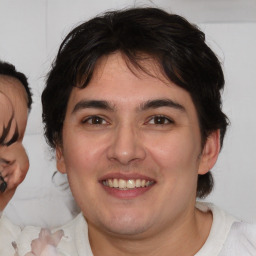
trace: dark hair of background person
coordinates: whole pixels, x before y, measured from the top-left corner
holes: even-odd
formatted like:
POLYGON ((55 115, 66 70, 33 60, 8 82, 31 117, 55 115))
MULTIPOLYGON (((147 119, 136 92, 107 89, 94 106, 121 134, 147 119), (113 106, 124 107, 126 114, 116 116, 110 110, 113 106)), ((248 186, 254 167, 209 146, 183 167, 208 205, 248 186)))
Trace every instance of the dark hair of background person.
MULTIPOLYGON (((120 52, 124 57, 129 68, 135 68, 147 73, 148 72, 142 61, 150 59, 156 62, 165 77, 190 93, 198 115, 203 147, 208 136, 214 131, 220 129, 220 142, 222 147, 223 140, 229 120, 222 111, 221 91, 224 86, 224 76, 219 60, 210 48, 205 44, 205 35, 197 27, 178 15, 171 14, 156 8, 135 8, 126 10, 107 12, 84 23, 73 29, 66 37, 60 47, 56 58, 48 75, 46 86, 42 94, 43 116, 45 135, 50 146, 54 148, 62 143, 62 130, 66 112, 68 100, 73 87, 85 88, 91 80, 97 63, 99 59, 115 52, 120 52)), ((204 198, 213 190, 213 177, 209 171, 206 175, 198 175, 197 197, 204 198)))
POLYGON ((3 75, 15 78, 15 79, 19 80, 24 87, 26 91, 28 100, 28 109, 31 110, 32 100, 32 95, 31 90, 28 84, 27 77, 22 73, 17 71, 14 65, 10 64, 11 63, 4 62, 0 60, 0 76, 3 75))

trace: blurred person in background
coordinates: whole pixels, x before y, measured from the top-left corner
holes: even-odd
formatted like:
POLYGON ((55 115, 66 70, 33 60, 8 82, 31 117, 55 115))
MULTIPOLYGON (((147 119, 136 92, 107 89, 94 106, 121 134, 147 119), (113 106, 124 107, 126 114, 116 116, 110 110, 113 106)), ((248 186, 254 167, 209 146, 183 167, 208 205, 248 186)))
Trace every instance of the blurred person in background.
POLYGON ((26 76, 22 73, 17 71, 13 65, 2 61, 0 61, 0 211, 2 211, 13 196, 17 187, 24 179, 29 167, 29 161, 22 142, 24 135, 27 122, 28 114, 31 108, 32 101, 32 97, 26 76))

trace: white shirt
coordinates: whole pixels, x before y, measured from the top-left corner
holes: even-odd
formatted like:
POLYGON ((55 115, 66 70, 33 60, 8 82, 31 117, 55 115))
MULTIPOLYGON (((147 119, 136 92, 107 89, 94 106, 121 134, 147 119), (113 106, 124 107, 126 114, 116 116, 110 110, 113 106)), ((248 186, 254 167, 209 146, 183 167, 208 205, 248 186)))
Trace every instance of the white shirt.
MULTIPOLYGON (((201 249, 194 256, 256 256, 256 225, 248 224, 239 221, 213 205, 204 203, 200 203, 196 206, 203 211, 212 211, 213 217, 213 221, 209 237, 201 249)), ((61 228, 65 233, 57 243, 56 248, 49 243, 48 249, 39 256, 47 255, 48 256, 93 256, 90 246, 88 236, 88 226, 82 214, 79 214, 74 220, 63 226, 61 228)), ((23 229, 14 225, 4 216, 0 220, 0 256, 26 256, 26 253, 31 252, 31 241, 38 238, 41 228, 37 227, 28 226, 23 229), (15 247, 17 247, 15 255, 15 247)), ((41 241, 42 239, 44 233, 41 233, 41 241)), ((53 234, 56 230, 52 230, 53 234)))
POLYGON ((218 208, 212 204, 198 203, 197 206, 200 210, 205 211, 211 210, 213 217, 213 221, 210 233, 205 243, 201 249, 194 256, 256 256, 256 224, 248 224, 237 220, 237 219, 218 208))

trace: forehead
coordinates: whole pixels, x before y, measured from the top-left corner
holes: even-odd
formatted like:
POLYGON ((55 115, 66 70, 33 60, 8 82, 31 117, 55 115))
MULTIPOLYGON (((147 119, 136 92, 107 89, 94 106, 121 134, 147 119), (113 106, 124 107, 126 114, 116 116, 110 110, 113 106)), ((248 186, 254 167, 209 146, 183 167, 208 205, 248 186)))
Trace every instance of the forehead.
MULTIPOLYGON (((10 100, 6 94, 4 94, 0 89, 0 129, 2 129, 2 127, 1 126, 5 124, 5 123, 9 121, 14 112, 13 104, 12 104, 10 100)), ((1 131, 0 133, 1 135, 1 131)))
POLYGON ((28 99, 26 91, 24 87, 18 79, 8 76, 4 75, 0 75, 0 91, 1 91, 9 97, 13 104, 17 104, 19 102, 17 101, 26 102, 27 105, 28 99))
POLYGON ((15 78, 7 76, 0 75, 0 91, 2 91, 8 98, 9 99, 13 109, 15 116, 15 120, 17 124, 19 136, 19 140, 23 138, 25 131, 27 121, 28 113, 28 99, 26 91, 24 87, 21 83, 20 81, 15 78))
POLYGON ((115 53, 99 60, 95 68, 91 81, 84 89, 76 88, 73 89, 70 97, 70 101, 78 101, 84 97, 102 99, 100 100, 118 101, 124 104, 137 100, 147 100, 147 98, 162 98, 168 95, 174 100, 190 101, 193 104, 189 93, 166 78, 160 68, 157 62, 151 58, 146 57, 138 63, 143 67, 141 69, 131 63, 119 53, 115 53))

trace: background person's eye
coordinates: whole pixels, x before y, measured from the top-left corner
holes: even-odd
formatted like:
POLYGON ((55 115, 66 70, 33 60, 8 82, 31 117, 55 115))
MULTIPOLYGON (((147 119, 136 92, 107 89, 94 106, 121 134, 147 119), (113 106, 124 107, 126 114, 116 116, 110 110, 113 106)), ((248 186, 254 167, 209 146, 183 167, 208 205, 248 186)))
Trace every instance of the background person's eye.
POLYGON ((100 125, 108 123, 104 120, 104 119, 98 116, 91 116, 89 117, 88 117, 85 119, 83 121, 84 124, 96 125, 100 125))
POLYGON ((148 124, 161 125, 170 124, 174 122, 170 119, 164 116, 158 115, 157 116, 153 116, 148 122, 148 124))

